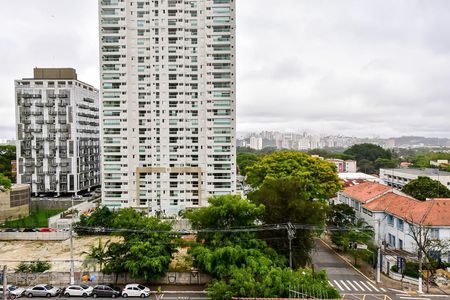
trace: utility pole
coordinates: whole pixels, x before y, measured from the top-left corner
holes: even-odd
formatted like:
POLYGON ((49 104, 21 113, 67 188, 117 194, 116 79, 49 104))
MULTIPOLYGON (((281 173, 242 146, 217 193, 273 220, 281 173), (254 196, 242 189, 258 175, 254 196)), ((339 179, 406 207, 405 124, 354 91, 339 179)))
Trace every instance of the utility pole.
POLYGON ((381 267, 382 269, 381 262, 382 264, 381 257, 381 246, 379 246, 377 252, 377 262, 376 277, 376 281, 377 283, 381 283, 381 267))
POLYGON ((292 249, 292 240, 295 236, 295 228, 290 221, 287 224, 287 229, 289 244, 289 264, 291 271, 293 268, 292 249))
POLYGON ((3 286, 3 300, 7 300, 8 293, 7 288, 7 267, 5 264, 3 267, 3 284, 2 282, 3 286))
POLYGON ((70 235, 70 283, 71 285, 75 283, 74 280, 74 266, 73 247, 73 233, 74 215, 75 212, 74 207, 74 200, 72 196, 71 220, 70 235))
POLYGON ((422 251, 420 248, 418 253, 419 263, 419 270, 418 287, 418 293, 421 294, 423 293, 422 286, 422 251))

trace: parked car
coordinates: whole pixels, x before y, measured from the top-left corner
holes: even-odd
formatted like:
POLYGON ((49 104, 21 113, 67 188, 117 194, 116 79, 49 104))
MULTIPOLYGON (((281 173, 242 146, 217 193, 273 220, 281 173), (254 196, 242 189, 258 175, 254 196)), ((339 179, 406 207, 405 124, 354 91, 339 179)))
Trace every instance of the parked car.
POLYGON ((150 290, 149 288, 139 284, 129 284, 125 286, 125 287, 122 291, 122 297, 126 298, 127 297, 138 297, 145 298, 149 296, 150 294, 150 290))
POLYGON ((5 232, 19 232, 19 229, 15 228, 8 228, 3 231, 5 232))
POLYGON ((21 231, 23 232, 39 232, 39 229, 33 228, 26 228, 21 231))
POLYGON ((70 285, 63 291, 63 295, 66 297, 76 296, 83 297, 87 297, 92 295, 93 287, 86 285, 70 285))
POLYGON ((82 198, 82 196, 80 195, 76 195, 72 197, 72 199, 77 200, 81 200, 82 198))
POLYGON ((94 298, 101 297, 110 297, 115 298, 120 296, 122 291, 118 290, 106 285, 98 285, 93 288, 92 295, 94 298))
POLYGON ((41 228, 40 227, 39 232, 56 232, 56 230, 52 228, 41 228))
MULTIPOLYGON (((25 291, 25 289, 24 288, 20 288, 14 285, 7 285, 7 294, 9 294, 11 299, 14 299, 22 296, 25 291)), ((0 285, 0 297, 3 297, 3 287, 4 286, 0 285)))
POLYGON ((33 287, 26 289, 24 293, 27 297, 31 298, 32 297, 50 297, 59 295, 61 291, 61 289, 51 286, 53 285, 45 284, 38 284, 33 287))

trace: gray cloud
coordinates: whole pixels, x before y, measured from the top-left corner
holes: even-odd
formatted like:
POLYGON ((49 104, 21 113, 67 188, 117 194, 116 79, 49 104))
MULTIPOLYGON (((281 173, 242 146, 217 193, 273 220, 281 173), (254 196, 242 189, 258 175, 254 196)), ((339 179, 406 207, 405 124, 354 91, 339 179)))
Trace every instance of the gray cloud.
MULTIPOLYGON (((366 1, 354 0, 237 0, 238 25, 237 50, 238 98, 237 102, 238 130, 244 131, 265 129, 290 130, 306 130, 315 132, 373 136, 416 135, 449 137, 450 81, 450 0, 370 0, 366 1)), ((98 86, 98 59, 97 0, 42 0, 38 1, 6 0, 0 2, 0 17, 4 26, 0 34, 0 56, 2 60, 0 78, 0 138, 14 138, 14 79, 31 76, 33 66, 65 66, 77 68, 80 79, 98 86)))

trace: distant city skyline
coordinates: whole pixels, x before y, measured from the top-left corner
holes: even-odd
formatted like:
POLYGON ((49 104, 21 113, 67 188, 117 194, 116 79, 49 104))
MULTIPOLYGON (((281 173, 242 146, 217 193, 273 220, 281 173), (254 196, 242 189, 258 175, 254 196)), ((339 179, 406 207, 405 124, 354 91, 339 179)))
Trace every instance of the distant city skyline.
MULTIPOLYGON (((237 2, 237 132, 261 130, 306 130, 311 132, 362 137, 378 136, 383 138, 407 135, 434 137, 450 137, 448 112, 450 107, 450 91, 447 87, 450 79, 450 20, 447 16, 450 6, 449 1, 366 1, 362 1, 244 0, 237 2)), ((69 0, 45 0, 37 1, 13 0, 0 2, 0 16, 8 26, 0 32, 0 54, 2 59, 0 78, 0 139, 14 139, 14 79, 28 74, 33 67, 72 67, 78 70, 80 80, 99 86, 98 14, 97 1, 78 0, 76 6, 69 0)))

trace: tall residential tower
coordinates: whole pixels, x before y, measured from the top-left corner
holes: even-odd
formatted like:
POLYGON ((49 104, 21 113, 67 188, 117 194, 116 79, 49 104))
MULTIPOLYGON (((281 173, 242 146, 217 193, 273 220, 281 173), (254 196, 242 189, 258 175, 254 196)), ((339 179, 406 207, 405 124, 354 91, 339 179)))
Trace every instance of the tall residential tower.
POLYGON ((100 44, 102 95, 101 117, 102 121, 103 189, 103 203, 110 207, 134 207, 173 215, 182 209, 205 205, 207 196, 236 193, 235 136, 236 129, 235 44, 235 0, 100 0, 100 44))
POLYGON ((16 101, 17 162, 17 183, 30 184, 32 193, 37 194, 51 193, 56 195, 68 193, 75 194, 81 191, 86 191, 100 184, 100 159, 98 90, 86 83, 79 81, 75 70, 70 68, 34 68, 34 77, 15 81, 16 101))

